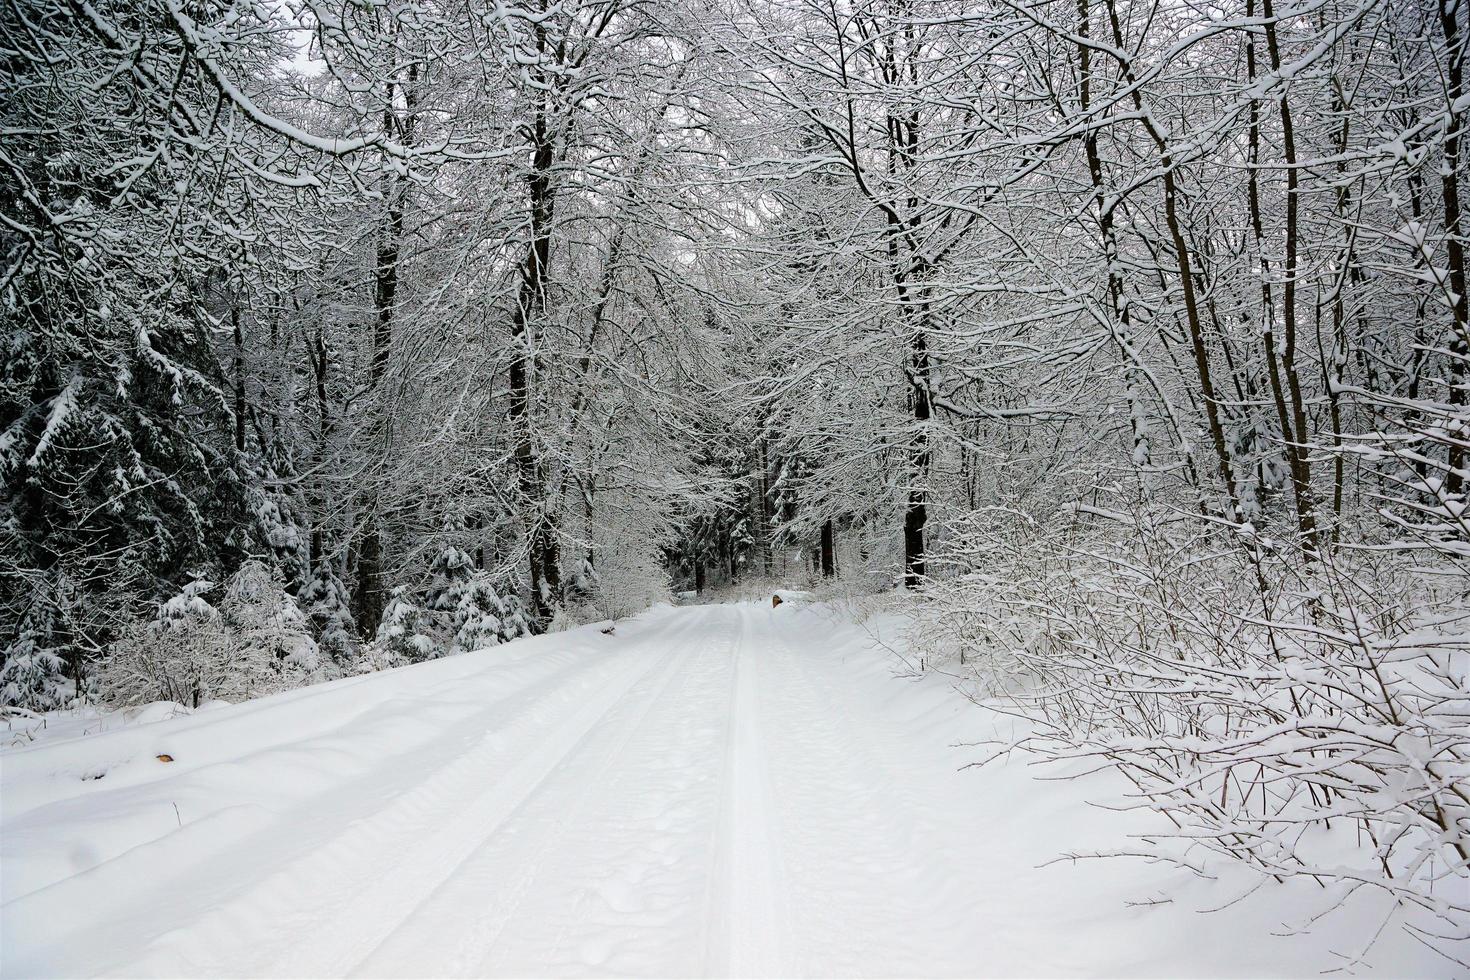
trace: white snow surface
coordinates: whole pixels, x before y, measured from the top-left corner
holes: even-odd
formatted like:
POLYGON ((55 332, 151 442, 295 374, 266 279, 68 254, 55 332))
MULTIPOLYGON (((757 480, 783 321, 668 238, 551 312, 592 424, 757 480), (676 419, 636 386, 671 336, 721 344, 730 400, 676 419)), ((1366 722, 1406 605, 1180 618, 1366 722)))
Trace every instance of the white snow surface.
MULTIPOLYGON (((655 609, 604 634, 595 626, 202 712, 66 738, 66 732, 0 754, 0 972, 7 976, 730 976, 1309 976, 1336 967, 1377 929, 1383 912, 1366 899, 1300 933, 1283 934, 1321 901, 1296 886, 1264 886, 1222 911, 1202 912, 1248 890, 1251 881, 1226 867, 1212 883, 1167 866, 1118 859, 1049 863, 1063 852, 1126 848, 1129 835, 1157 829, 1147 816, 1089 806, 1119 793, 1106 773, 1049 781, 1023 758, 968 769, 1003 719, 971 704, 943 676, 899 677, 900 662, 830 607, 752 604, 655 609)), ((1453 976, 1454 965, 1390 929, 1355 971, 1400 976, 1453 976)))

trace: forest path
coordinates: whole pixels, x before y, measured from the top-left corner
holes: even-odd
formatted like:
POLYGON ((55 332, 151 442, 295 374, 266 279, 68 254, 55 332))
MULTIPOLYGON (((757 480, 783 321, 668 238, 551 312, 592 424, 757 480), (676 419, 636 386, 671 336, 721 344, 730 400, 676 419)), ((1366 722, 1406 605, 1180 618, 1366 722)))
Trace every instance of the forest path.
POLYGON ((88 973, 281 976, 696 975, 723 976, 961 974, 984 970, 977 906, 986 904, 985 878, 962 858, 961 800, 944 796, 962 778, 929 742, 879 716, 838 662, 853 650, 830 641, 833 625, 795 611, 744 604, 663 610, 620 625, 612 637, 582 631, 235 707, 9 755, 7 777, 65 760, 43 758, 111 739, 115 760, 82 798, 7 802, 7 850, 34 864, 4 891, 5 974, 88 973), (43 880, 47 829, 84 808, 101 833, 56 860, 83 866, 42 888, 27 888, 24 878, 43 880), (165 747, 178 762, 162 768, 150 758, 165 747))
MULTIPOLYGON (((909 809, 916 798, 913 774, 882 766, 864 746, 879 729, 835 702, 830 681, 801 666, 802 651, 782 637, 791 614, 747 605, 692 607, 669 615, 660 629, 631 643, 617 655, 636 665, 636 679, 587 727, 574 717, 558 723, 574 740, 548 730, 533 737, 539 745, 570 745, 530 791, 501 794, 517 801, 500 822, 480 827, 476 845, 389 931, 367 935, 357 962, 321 962, 317 945, 278 964, 283 975, 340 971, 355 975, 562 975, 786 976, 816 973, 897 975, 945 972, 945 951, 956 939, 937 935, 933 922, 946 920, 934 879, 952 877, 909 809)), ((335 914, 326 935, 355 935, 358 915, 335 914)))
MULTIPOLYGON (((1152 814, 1097 808, 1127 791, 1103 772, 1040 781, 1025 757, 968 770, 1009 719, 973 706, 939 671, 915 676, 868 631, 903 651, 902 618, 879 616, 858 627, 839 605, 661 607, 620 623, 610 636, 591 626, 153 723, 94 717, 107 731, 79 737, 55 734, 0 750, 0 976, 58 976, 1316 976, 1382 922, 1379 908, 1362 904, 1327 932, 1283 930, 1321 899, 1315 886, 1269 888, 1222 865, 1215 880, 1191 878, 1164 864, 1056 860, 1060 854, 1112 849, 1162 827, 1152 814), (1250 893, 1222 912, 1197 913, 1250 893)), ((1378 943, 1372 970, 1391 976, 1454 976, 1454 968, 1405 935, 1378 943)))

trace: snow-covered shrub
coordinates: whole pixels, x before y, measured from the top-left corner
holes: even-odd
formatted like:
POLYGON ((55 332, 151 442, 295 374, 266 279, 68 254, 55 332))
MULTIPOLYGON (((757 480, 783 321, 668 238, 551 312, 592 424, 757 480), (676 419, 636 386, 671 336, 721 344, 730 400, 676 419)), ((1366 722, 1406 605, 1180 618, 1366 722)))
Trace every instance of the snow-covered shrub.
POLYGON ((672 601, 672 583, 667 569, 656 555, 640 550, 620 550, 610 549, 602 554, 598 567, 597 587, 592 603, 600 618, 615 619, 634 614, 657 603, 672 601))
POLYGON ((585 555, 571 561, 563 582, 563 593, 567 601, 573 603, 589 599, 596 595, 600 586, 600 576, 594 565, 585 555))
POLYGON ((257 561, 249 561, 227 583, 221 608, 227 628, 231 631, 247 657, 253 657, 257 651, 289 668, 313 675, 320 666, 319 647, 310 634, 310 625, 306 616, 266 565, 257 561))
MULTIPOLYGON (((287 586, 292 589, 300 588, 307 578, 309 566, 305 533, 289 499, 281 495, 267 494, 260 499, 256 514, 263 538, 272 551, 274 566, 283 570, 287 586)), ((269 471, 267 478, 275 481, 276 475, 269 471)))
POLYGON ((380 669, 490 647, 529 633, 530 629, 521 601, 514 592, 496 590, 493 576, 477 567, 473 559, 462 550, 451 546, 442 550, 431 565, 429 581, 420 594, 406 586, 396 587, 386 608, 373 647, 363 664, 364 669, 380 669))
POLYGON ((360 668, 367 670, 380 669, 431 659, 442 654, 442 648, 431 635, 432 627, 425 612, 414 599, 407 586, 398 586, 394 590, 383 614, 371 651, 367 651, 360 668))
POLYGON ((545 630, 550 633, 559 632, 606 618, 598 601, 602 588, 601 577, 596 568, 585 555, 570 562, 563 588, 563 601, 555 610, 550 622, 546 624, 545 630))
POLYGON ((111 655, 102 667, 102 686, 108 697, 119 704, 139 704, 154 701, 169 701, 197 705, 218 687, 233 684, 239 667, 249 674, 252 664, 230 664, 228 640, 215 607, 205 597, 215 584, 202 578, 189 583, 180 593, 163 603, 155 620, 131 628, 113 646, 111 655))
MULTIPOLYGON (((1325 885, 1322 908, 1304 909, 1304 919, 1336 906, 1361 889, 1378 893, 1428 943, 1470 940, 1470 655, 1470 616, 1459 577, 1428 578, 1401 556, 1366 550, 1307 556, 1265 539, 1247 525, 1213 536, 1187 517, 1118 513, 1064 527, 978 519, 958 527, 954 578, 935 584, 930 631, 982 673, 996 705, 1030 720, 1024 746, 1048 759, 1106 762, 1136 787, 1131 805, 1167 814, 1183 849, 1204 849, 1255 868, 1265 880, 1304 877, 1325 885)), ((1179 858, 1180 846, 1161 845, 1156 852, 1179 858)))
POLYGON ((155 620, 132 625, 114 645, 101 670, 101 688, 108 699, 124 705, 170 700, 193 707, 214 699, 235 701, 291 689, 315 679, 318 654, 304 615, 264 564, 247 562, 220 590, 209 580, 197 579, 162 605, 155 620), (218 605, 209 599, 218 593, 218 605))
MULTIPOLYGON (((18 568, 12 563, 0 577, 0 704, 43 712, 89 699, 95 691, 94 662, 124 625, 131 621, 137 601, 135 587, 140 575, 133 554, 91 553, 87 548, 73 547, 56 557, 55 564, 45 570, 18 568)), ((5 527, 0 527, 0 555, 10 547, 5 527)))
POLYGON ((331 567, 324 563, 316 568, 301 594, 301 603, 305 608, 324 661, 323 668, 330 673, 340 673, 354 663, 358 650, 355 621, 350 610, 350 600, 345 584, 331 567))
POLYGON ((452 653, 492 646, 500 642, 500 601, 484 576, 478 573, 473 559, 463 551, 451 546, 442 550, 432 565, 426 606, 433 613, 443 653, 452 653))
POLYGON ((466 652, 489 647, 529 633, 529 627, 520 599, 513 593, 503 597, 495 592, 487 575, 475 574, 462 584, 450 595, 453 605, 451 610, 453 635, 450 652, 466 652))
POLYGON ((0 704, 15 706, 34 711, 46 711, 63 707, 72 696, 73 684, 63 675, 64 661, 60 651, 43 645, 43 633, 27 629, 9 642, 0 654, 0 704))

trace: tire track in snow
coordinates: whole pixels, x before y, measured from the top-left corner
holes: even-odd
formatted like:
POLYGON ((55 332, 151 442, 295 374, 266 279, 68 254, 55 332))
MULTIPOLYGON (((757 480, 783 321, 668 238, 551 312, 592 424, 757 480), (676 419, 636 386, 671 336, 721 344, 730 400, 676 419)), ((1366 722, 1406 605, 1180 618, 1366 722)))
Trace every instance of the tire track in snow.
MULTIPOLYGON (((36 921, 44 932, 79 910, 97 920, 84 934, 61 934, 53 944, 28 950, 26 974, 46 973, 58 959, 80 973, 139 972, 244 974, 257 948, 240 949, 239 936, 252 927, 272 928, 286 921, 275 907, 291 910, 301 886, 280 875, 357 826, 377 824, 395 796, 413 798, 417 787, 430 782, 484 736, 488 719, 512 719, 540 692, 556 693, 588 671, 606 669, 583 651, 556 651, 532 659, 523 654, 502 660, 442 664, 455 667, 455 680, 421 683, 422 671, 372 677, 398 692, 383 700, 353 698, 346 721, 285 747, 274 744, 233 755, 227 743, 200 746, 218 757, 139 787, 123 783, 100 794, 58 805, 116 806, 115 800, 163 792, 184 801, 185 820, 89 869, 4 906, 6 934, 27 935, 36 921), (215 809, 202 820, 188 820, 189 798, 221 795, 246 800, 275 791, 287 805, 276 809, 249 802, 215 809), (363 748, 389 748, 374 765, 363 764, 363 748), (273 882, 269 900, 250 907, 244 896, 259 894, 273 882), (194 939, 193 931, 219 925, 207 943, 194 939), (427 731, 431 734, 402 750, 400 740, 427 731), (274 773, 283 781, 280 791, 265 788, 274 773), (475 705, 465 692, 493 696, 475 705), (129 895, 127 905, 118 905, 113 895, 129 895), (116 949, 132 951, 124 958, 107 952, 116 949), (226 910, 238 913, 233 922, 223 918, 226 910), (310 787, 319 781, 328 788, 313 792, 310 787), (337 767, 349 766, 345 779, 337 767)), ((179 727, 188 732, 230 728, 229 717, 179 727)), ((317 692, 330 702, 361 682, 317 692)), ((280 705, 270 701, 260 708, 261 715, 279 711, 280 705)), ((327 716, 344 716, 340 704, 327 710, 327 716)), ((288 702, 310 701, 294 691, 288 702)), ((45 818, 52 808, 41 808, 33 818, 45 818)))
POLYGON ((765 654, 752 642, 752 611, 742 607, 729 697, 719 847, 715 875, 718 887, 706 919, 712 924, 706 969, 706 975, 741 977, 774 977, 790 974, 786 959, 789 945, 779 830, 771 825, 777 818, 768 764, 760 664, 765 654))
MULTIPOLYGON (((651 894, 649 881, 627 882, 621 894, 608 889, 618 864, 659 866, 658 853, 634 854, 635 849, 658 835, 658 818, 630 812, 637 802, 660 788, 640 767, 671 747, 662 715, 686 710, 695 702, 684 693, 698 678, 690 660, 717 642, 707 636, 712 612, 686 616, 689 637, 658 638, 666 647, 660 665, 635 684, 540 787, 400 928, 351 971, 355 975, 552 975, 606 971, 608 959, 618 953, 607 937, 635 933, 660 943, 679 934, 650 921, 659 915, 630 902, 630 896, 651 894), (601 924, 587 910, 593 896, 602 899, 601 924)), ((667 968, 667 949, 656 959, 667 968)))
MULTIPOLYGON (((426 900, 347 971, 351 975, 379 975, 386 968, 390 976, 417 969, 406 965, 387 966, 397 960, 402 964, 434 961, 438 965, 427 973, 461 975, 475 972, 468 966, 497 941, 522 901, 526 889, 537 879, 545 859, 585 804, 587 795, 586 788, 556 817, 542 823, 537 839, 523 843, 519 829, 512 829, 499 836, 487 835, 426 900), (458 910, 473 912, 487 896, 498 895, 508 877, 515 882, 506 889, 511 908, 490 927, 482 922, 453 930, 458 940, 452 950, 435 949, 418 934, 423 929, 442 940, 445 921, 452 921, 458 910), (519 873, 508 872, 502 854, 487 862, 481 860, 487 850, 494 851, 510 846, 522 864, 519 873), (507 843, 511 836, 516 837, 513 846, 507 843)), ((608 739, 606 730, 595 725, 584 733, 567 757, 590 751, 607 756, 609 766, 623 743, 619 738, 608 739)), ((677 654, 668 652, 658 659, 656 667, 640 677, 642 684, 662 691, 678 674, 677 654)), ((539 783, 533 792, 522 797, 511 817, 519 817, 529 802, 538 802, 546 786, 539 783)), ((631 691, 625 691, 601 718, 626 712, 631 691)), ((562 769, 548 775, 552 783, 566 772, 562 769)), ((645 694, 637 702, 645 704, 645 694)))
MULTIPOLYGON (((854 976, 967 975, 984 959, 961 957, 946 962, 939 952, 956 947, 954 936, 972 934, 981 947, 986 930, 977 930, 967 901, 984 869, 964 866, 965 847, 948 847, 940 825, 955 826, 944 812, 929 820, 925 811, 942 810, 952 797, 929 784, 926 775, 897 765, 890 753, 875 751, 886 740, 853 723, 854 689, 840 669, 816 670, 772 619, 760 646, 766 650, 773 704, 767 733, 780 749, 770 762, 777 806, 785 815, 787 845, 800 861, 790 869, 789 910, 793 931, 802 938, 787 972, 854 976)), ((889 730, 894 749, 903 734, 889 730)), ((865 721, 877 721, 874 713, 859 711, 865 721)))
MULTIPOLYGON (((643 655, 643 635, 635 648, 612 651, 604 658, 582 653, 569 669, 558 671, 476 714, 469 722, 482 732, 470 746, 451 755, 377 811, 354 820, 310 853, 275 870, 264 880, 205 913, 183 930, 161 938, 141 961, 123 966, 121 973, 171 972, 261 976, 325 976, 345 973, 427 897, 561 761, 633 685, 665 662, 643 655), (272 934, 274 941, 255 950, 240 950, 235 936, 272 934), (232 952, 228 962, 211 962, 218 948, 232 952)), ((449 750, 446 739, 436 739, 430 749, 449 750)), ((414 756, 433 760, 434 752, 419 750, 414 756)), ((688 624, 673 622, 674 632, 685 633, 688 624)))
POLYGON ((568 936, 595 920, 602 930, 580 939, 577 951, 581 967, 622 974, 644 974, 654 971, 693 974, 703 963, 704 945, 690 941, 702 933, 695 914, 709 912, 692 898, 707 894, 715 840, 708 829, 719 825, 723 809, 722 784, 711 776, 726 748, 729 724, 709 723, 711 712, 729 703, 734 661, 743 633, 743 617, 725 606, 708 609, 706 619, 733 619, 727 631, 682 654, 679 682, 662 692, 624 748, 622 764, 609 772, 606 789, 596 795, 608 801, 602 822, 614 830, 603 840, 602 868, 590 875, 591 862, 567 852, 550 881, 572 882, 576 897, 571 914, 564 916, 550 949, 569 951, 568 936), (689 846, 682 855, 677 850, 680 839, 689 846))

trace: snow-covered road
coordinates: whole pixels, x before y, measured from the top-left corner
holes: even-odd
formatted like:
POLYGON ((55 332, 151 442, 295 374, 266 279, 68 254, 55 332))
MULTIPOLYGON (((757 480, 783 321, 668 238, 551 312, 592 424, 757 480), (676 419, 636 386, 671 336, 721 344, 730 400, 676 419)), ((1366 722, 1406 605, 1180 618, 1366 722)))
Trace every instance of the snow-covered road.
POLYGON ((941 683, 903 681, 859 630, 811 610, 731 605, 660 610, 621 624, 611 637, 589 628, 168 721, 6 752, 3 765, 3 972, 10 977, 68 974, 305 976, 614 975, 918 975, 1251 972, 1266 963, 1282 974, 1323 967, 1321 943, 1264 948, 1253 959, 1230 940, 1241 914, 1191 918, 1208 925, 1176 936, 1175 920, 1123 903, 1157 887, 1145 872, 1121 888, 1108 868, 1036 868, 1058 851, 1108 838, 1107 817, 1063 834, 1081 809, 1071 788, 1059 793, 1022 772, 964 771, 963 724, 980 714, 941 683))

